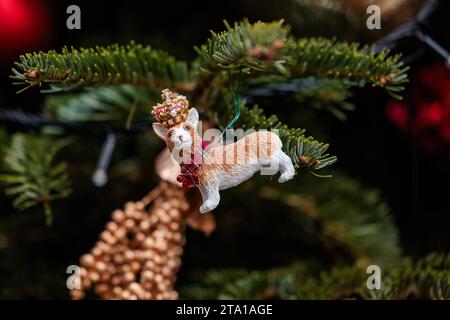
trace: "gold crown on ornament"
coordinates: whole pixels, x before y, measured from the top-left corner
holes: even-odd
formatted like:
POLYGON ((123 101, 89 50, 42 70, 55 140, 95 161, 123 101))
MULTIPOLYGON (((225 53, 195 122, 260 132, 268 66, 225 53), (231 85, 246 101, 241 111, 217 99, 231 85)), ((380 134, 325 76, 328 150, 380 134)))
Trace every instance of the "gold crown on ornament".
POLYGON ((162 92, 162 102, 153 107, 152 114, 156 121, 162 124, 164 127, 169 128, 182 122, 186 121, 189 107, 189 103, 186 97, 182 95, 175 93, 168 89, 164 89, 162 92))

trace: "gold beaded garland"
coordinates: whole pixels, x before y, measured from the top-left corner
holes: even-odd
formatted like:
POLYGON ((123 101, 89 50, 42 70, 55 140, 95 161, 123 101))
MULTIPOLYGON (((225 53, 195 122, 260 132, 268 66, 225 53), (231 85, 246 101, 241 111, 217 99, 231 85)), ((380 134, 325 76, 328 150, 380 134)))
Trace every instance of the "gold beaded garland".
POLYGON ((177 272, 181 264, 180 257, 183 253, 185 221, 189 205, 182 189, 175 185, 162 181, 159 186, 141 201, 126 203, 123 210, 114 210, 111 216, 112 220, 106 224, 105 230, 101 232, 99 240, 89 253, 82 255, 80 259, 81 271, 81 290, 71 290, 72 299, 82 299, 85 295, 85 291, 93 287, 95 293, 102 299, 176 299, 178 295, 174 288, 177 272), (147 209, 151 201, 153 206, 147 209))

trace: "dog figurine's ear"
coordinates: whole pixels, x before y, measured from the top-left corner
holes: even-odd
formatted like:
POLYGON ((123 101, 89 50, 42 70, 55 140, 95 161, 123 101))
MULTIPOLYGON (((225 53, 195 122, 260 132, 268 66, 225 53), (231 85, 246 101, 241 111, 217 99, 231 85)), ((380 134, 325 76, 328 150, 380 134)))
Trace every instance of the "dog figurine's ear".
POLYGON ((197 128, 198 123, 199 119, 199 115, 197 110, 195 108, 191 108, 189 111, 187 118, 187 121, 193 128, 197 128))
POLYGON ((154 131, 158 137, 165 141, 167 137, 168 129, 164 127, 161 123, 157 122, 153 122, 152 125, 154 131))

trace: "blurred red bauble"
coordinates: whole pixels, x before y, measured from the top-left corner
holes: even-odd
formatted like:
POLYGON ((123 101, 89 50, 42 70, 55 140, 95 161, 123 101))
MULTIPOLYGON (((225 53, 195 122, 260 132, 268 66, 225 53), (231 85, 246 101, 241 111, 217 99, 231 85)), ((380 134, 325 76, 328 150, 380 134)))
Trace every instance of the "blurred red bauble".
POLYGON ((445 109, 440 101, 434 101, 430 102, 423 102, 420 107, 417 111, 417 117, 416 122, 417 130, 425 129, 431 127, 438 126, 442 123, 444 116, 445 109))
POLYGON ((392 101, 388 101, 386 108, 386 114, 389 119, 402 130, 406 131, 408 127, 409 117, 409 112, 406 106, 403 104, 397 101, 391 100, 392 101))
POLYGON ((31 50, 44 48, 49 41, 51 36, 51 16, 46 1, 42 0, 0 0, 0 67, 5 63, 9 63, 11 59, 14 59, 17 55, 25 53, 31 50))
POLYGON ((389 101, 386 106, 386 115, 394 124, 404 132, 413 136, 425 152, 435 155, 442 152, 450 161, 450 72, 443 62, 435 62, 419 69, 415 77, 411 79, 411 84, 409 90, 409 94, 411 98, 408 105, 402 102, 396 101, 389 101))

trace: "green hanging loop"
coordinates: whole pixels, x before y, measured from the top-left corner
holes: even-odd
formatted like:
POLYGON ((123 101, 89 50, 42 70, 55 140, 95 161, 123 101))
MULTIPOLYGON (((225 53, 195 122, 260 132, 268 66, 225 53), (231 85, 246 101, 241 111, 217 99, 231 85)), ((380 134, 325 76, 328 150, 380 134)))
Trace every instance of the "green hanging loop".
MULTIPOLYGON (((232 79, 232 75, 230 70, 228 70, 229 90, 230 94, 232 95, 232 99, 236 113, 232 120, 231 120, 222 132, 220 137, 220 141, 222 141, 225 134, 227 130, 231 128, 236 122, 240 116, 240 85, 240 78, 239 76, 237 80, 236 83, 236 90, 233 89, 232 79)), ((241 69, 239 69, 239 75, 241 74, 241 69)))

